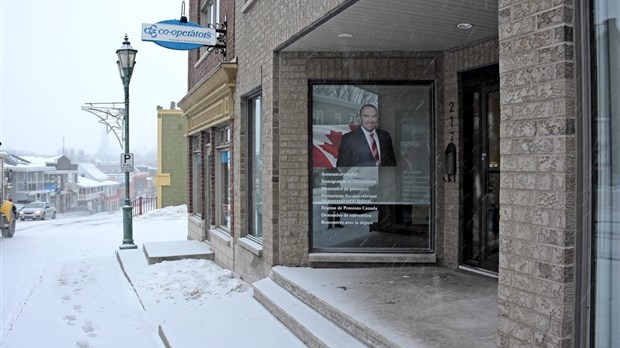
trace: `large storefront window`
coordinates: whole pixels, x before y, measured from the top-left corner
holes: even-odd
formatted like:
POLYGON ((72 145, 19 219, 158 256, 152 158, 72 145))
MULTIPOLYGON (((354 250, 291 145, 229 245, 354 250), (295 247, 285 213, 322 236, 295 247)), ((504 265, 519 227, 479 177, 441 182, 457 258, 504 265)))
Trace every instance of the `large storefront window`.
POLYGON ((385 252, 432 251, 432 184, 433 180, 432 103, 432 84, 312 84, 312 249, 317 251, 385 252))
POLYGON ((249 185, 248 189, 249 195, 249 235, 260 240, 263 236, 262 224, 263 218, 263 141, 262 131, 263 121, 262 123, 261 94, 248 99, 248 122, 250 146, 249 152, 250 156, 249 161, 249 185))
POLYGON ((595 200, 594 227, 595 239, 595 318, 594 322, 595 332, 595 343, 597 347, 620 347, 620 20, 620 3, 616 0, 594 0, 594 38, 596 54, 594 58, 595 70, 593 74, 597 85, 595 99, 594 126, 598 151, 594 157, 594 167, 597 173, 594 178, 595 200))

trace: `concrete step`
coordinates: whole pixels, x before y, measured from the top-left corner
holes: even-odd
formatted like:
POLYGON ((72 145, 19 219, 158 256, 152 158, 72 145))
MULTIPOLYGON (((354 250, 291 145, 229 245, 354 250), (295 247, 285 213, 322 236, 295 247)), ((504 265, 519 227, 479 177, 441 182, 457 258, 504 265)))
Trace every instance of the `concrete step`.
POLYGON ((383 335, 367 326, 367 325, 344 313, 294 282, 278 271, 278 267, 273 267, 270 277, 274 282, 284 290, 306 305, 310 307, 324 317, 332 322, 352 336, 366 345, 372 347, 393 348, 401 346, 383 335))
MULTIPOLYGON (((214 302, 194 307, 190 311, 186 311, 181 315, 168 316, 159 326, 158 333, 166 348, 208 348, 267 347, 302 348, 307 346, 278 320, 263 306, 254 299, 251 291, 235 294, 228 298, 220 299, 214 302)), ((175 312, 172 308, 170 313, 175 312)))
POLYGON ((214 260, 214 253, 206 243, 193 240, 187 240, 185 241, 174 241, 156 242, 144 243, 143 248, 148 264, 158 263, 164 261, 168 261, 186 259, 197 259, 214 260))
POLYGON ((334 323, 301 301, 269 278, 265 278, 252 284, 254 291, 254 297, 288 328, 301 340, 310 347, 367 347, 364 344, 346 332, 334 323))

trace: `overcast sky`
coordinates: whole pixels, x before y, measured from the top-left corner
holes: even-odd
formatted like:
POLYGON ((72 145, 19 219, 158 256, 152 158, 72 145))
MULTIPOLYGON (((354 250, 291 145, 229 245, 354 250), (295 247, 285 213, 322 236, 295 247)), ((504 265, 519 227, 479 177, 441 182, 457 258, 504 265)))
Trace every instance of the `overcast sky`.
MULTIPOLYGON (((156 149, 157 104, 169 109, 171 101, 179 101, 187 92, 187 51, 170 50, 149 42, 141 42, 141 24, 180 18, 182 1, 158 0, 113 0, 101 1, 79 0, 34 1, 0 0, 1 12, 1 38, 0 43, 1 63, 0 138, 2 150, 14 152, 27 151, 39 155, 56 155, 64 148, 83 149, 86 153, 95 154, 106 141, 111 152, 124 152, 114 135, 106 133, 106 127, 98 123, 97 117, 81 109, 88 102, 124 102, 124 91, 116 63, 116 50, 121 47, 126 32, 133 48, 138 50, 135 68, 130 85, 130 152, 143 153, 156 149)), ((186 1, 186 14, 189 5, 186 1)))

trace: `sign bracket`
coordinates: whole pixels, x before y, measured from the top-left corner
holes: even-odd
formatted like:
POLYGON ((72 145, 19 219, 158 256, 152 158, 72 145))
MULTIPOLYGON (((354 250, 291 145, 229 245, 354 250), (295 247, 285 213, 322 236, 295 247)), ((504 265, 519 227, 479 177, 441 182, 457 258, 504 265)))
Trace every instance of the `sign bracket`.
POLYGON ((215 29, 217 34, 218 34, 216 38, 217 42, 215 45, 204 45, 207 47, 207 51, 210 52, 214 51, 214 52, 222 54, 224 60, 226 60, 227 50, 226 51, 227 28, 227 20, 225 15, 224 19, 224 23, 218 23, 212 24, 210 23, 206 26, 209 28, 215 29))

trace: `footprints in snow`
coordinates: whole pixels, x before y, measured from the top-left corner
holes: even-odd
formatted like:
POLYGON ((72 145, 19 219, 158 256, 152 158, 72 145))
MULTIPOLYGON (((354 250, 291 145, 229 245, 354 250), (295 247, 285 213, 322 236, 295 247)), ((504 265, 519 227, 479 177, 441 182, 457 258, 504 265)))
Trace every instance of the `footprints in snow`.
MULTIPOLYGON (((78 319, 84 311, 82 305, 72 302, 76 300, 72 297, 81 294, 83 286, 88 286, 96 284, 96 279, 91 276, 90 266, 83 260, 81 266, 76 272, 74 269, 63 269, 57 281, 57 283, 61 289, 65 289, 69 291, 69 295, 65 294, 60 298, 60 302, 71 306, 69 314, 64 315, 63 320, 65 320, 67 325, 72 326, 79 326, 83 334, 90 338, 94 338, 98 336, 96 329, 92 322, 87 319, 78 319)), ((83 338, 76 342, 76 347, 81 348, 90 348, 92 347, 87 338, 83 338)), ((104 312, 106 308, 99 308, 99 312, 104 312)))

